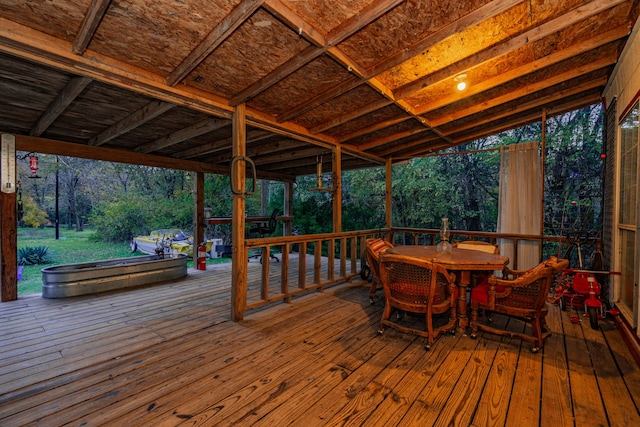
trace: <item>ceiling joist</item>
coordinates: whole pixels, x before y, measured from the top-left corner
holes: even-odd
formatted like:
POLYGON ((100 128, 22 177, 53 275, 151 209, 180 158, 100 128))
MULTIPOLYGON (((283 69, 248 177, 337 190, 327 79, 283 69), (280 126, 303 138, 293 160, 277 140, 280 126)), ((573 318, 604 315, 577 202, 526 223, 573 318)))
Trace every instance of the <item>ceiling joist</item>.
POLYGON ((8 2, 0 11, 0 130, 28 138, 30 148, 41 143, 41 152, 60 151, 47 141, 58 141, 67 153, 95 158, 132 158, 144 164, 194 170, 227 172, 231 153, 231 119, 235 105, 246 104, 247 152, 259 167, 259 176, 292 180, 297 176, 315 173, 316 153, 341 149, 342 170, 384 165, 387 160, 419 156, 540 119, 542 110, 554 115, 596 101, 640 13, 640 2, 633 0, 546 1, 542 4, 515 0, 458 3, 455 8, 445 1, 424 2, 409 0, 361 0, 331 4, 323 0, 213 0, 191 4, 169 0, 87 1, 58 0, 31 7, 30 2, 8 2), (469 76, 469 89, 457 93, 452 80, 463 72, 469 76))

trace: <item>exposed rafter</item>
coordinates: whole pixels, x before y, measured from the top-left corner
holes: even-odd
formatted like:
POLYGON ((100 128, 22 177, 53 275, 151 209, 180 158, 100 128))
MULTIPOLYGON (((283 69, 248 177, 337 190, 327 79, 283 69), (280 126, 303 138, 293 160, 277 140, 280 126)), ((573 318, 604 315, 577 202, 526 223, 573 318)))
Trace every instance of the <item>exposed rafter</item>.
POLYGON ((49 105, 33 128, 31 130, 29 134, 32 136, 40 136, 59 115, 67 108, 86 87, 92 80, 85 77, 72 77, 65 87, 57 96, 53 102, 49 105))
MULTIPOLYGON (((605 84, 640 12, 638 0, 545 1, 542 7, 520 0, 457 3, 454 9, 445 1, 424 2, 393 0, 367 0, 324 6, 328 2, 299 2, 288 0, 240 0, 223 5, 214 1, 195 4, 162 0, 131 0, 127 2, 56 0, 32 8, 30 2, 8 2, 0 11, 0 131, 23 135, 41 135, 84 146, 116 148, 142 163, 163 156, 177 168, 211 164, 215 170, 227 171, 231 154, 230 120, 236 104, 244 104, 248 138, 246 152, 259 167, 259 175, 286 179, 316 172, 313 152, 341 150, 342 170, 382 165, 388 160, 417 156, 535 120, 543 109, 550 114, 594 100, 605 84), (465 93, 456 92, 450 81, 461 72, 474 77, 465 93)), ((92 156, 91 149, 76 152, 92 156)))

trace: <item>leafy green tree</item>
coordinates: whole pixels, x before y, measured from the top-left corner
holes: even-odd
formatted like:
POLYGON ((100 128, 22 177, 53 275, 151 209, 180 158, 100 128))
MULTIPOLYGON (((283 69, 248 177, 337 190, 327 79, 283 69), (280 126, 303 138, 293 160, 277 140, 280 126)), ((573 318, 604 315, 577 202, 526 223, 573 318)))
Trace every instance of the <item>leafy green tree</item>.
POLYGON ((96 229, 94 239, 110 242, 122 242, 129 241, 133 236, 150 232, 148 223, 150 212, 150 205, 151 201, 149 197, 132 195, 97 206, 90 220, 96 229))
POLYGON ((34 228, 39 228, 39 227, 48 223, 47 213, 41 209, 32 197, 26 197, 23 201, 23 212, 22 223, 27 226, 34 228))

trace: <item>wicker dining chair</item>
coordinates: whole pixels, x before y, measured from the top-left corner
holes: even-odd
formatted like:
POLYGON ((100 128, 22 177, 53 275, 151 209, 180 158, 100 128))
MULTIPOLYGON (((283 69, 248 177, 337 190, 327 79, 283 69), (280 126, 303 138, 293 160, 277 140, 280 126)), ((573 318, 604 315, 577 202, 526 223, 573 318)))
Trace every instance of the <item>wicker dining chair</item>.
POLYGON ((545 340, 550 334, 544 327, 544 318, 547 312, 546 307, 546 299, 550 289, 554 272, 553 266, 543 262, 531 270, 525 271, 509 271, 507 278, 501 279, 493 275, 489 277, 487 283, 477 286, 471 290, 471 337, 476 338, 478 329, 498 335, 516 337, 535 343, 531 350, 534 354, 541 349, 545 340), (494 312, 523 320, 531 325, 530 333, 499 328, 492 324, 494 312), (479 322, 479 311, 483 311, 486 322, 479 322))
POLYGON ((455 333, 455 329, 457 322, 456 314, 457 288, 455 282, 455 274, 450 274, 443 266, 421 259, 392 254, 385 254, 380 257, 380 277, 383 287, 385 299, 385 306, 381 321, 381 327, 378 333, 383 334, 385 327, 389 326, 403 332, 425 337, 427 341, 425 349, 429 349, 439 335, 447 331, 455 333), (397 321, 391 321, 392 308, 401 310, 401 312, 420 313, 425 315, 425 330, 403 324, 405 319, 398 317, 397 321), (434 315, 442 314, 449 313, 446 323, 439 326, 434 326, 434 315))
POLYGON ((372 305, 375 301, 375 295, 377 290, 380 285, 380 272, 379 261, 380 255, 384 254, 390 248, 394 245, 381 238, 370 238, 366 240, 365 251, 366 258, 372 275, 372 281, 370 290, 369 299, 372 305))

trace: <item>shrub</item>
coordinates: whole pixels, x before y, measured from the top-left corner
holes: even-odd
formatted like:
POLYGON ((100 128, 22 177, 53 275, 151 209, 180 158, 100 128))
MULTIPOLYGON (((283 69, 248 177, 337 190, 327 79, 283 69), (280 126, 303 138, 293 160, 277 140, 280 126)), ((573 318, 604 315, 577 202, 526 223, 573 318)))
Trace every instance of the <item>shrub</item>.
POLYGON ((146 230, 149 214, 150 198, 143 196, 137 197, 127 196, 127 197, 100 205, 95 208, 90 220, 96 230, 95 236, 92 238, 98 241, 102 240, 108 242, 125 242, 130 240, 134 236, 146 230))
POLYGON ((118 200, 104 203, 96 207, 90 219, 90 223, 95 227, 96 232, 93 238, 98 241, 117 242, 126 242, 136 235, 147 234, 153 230, 163 228, 180 228, 187 232, 191 231, 193 219, 193 201, 190 193, 185 192, 172 199, 148 196, 130 195, 118 200))
POLYGON ((45 264, 51 262, 51 255, 48 248, 44 246, 39 246, 35 247, 26 247, 18 249, 18 264, 23 266, 45 264))
POLYGON ((22 222, 27 226, 34 228, 38 228, 43 225, 49 223, 46 212, 39 208, 39 207, 32 197, 27 197, 23 202, 23 207, 24 211, 23 213, 22 222))

